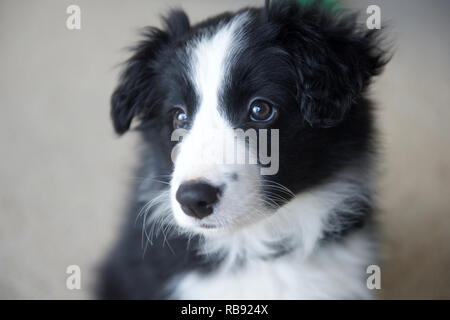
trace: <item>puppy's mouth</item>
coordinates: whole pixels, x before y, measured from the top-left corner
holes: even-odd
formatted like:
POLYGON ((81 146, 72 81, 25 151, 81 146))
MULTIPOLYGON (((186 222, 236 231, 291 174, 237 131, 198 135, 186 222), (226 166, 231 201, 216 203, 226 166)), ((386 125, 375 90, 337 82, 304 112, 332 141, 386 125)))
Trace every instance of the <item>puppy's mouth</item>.
POLYGON ((192 226, 198 231, 207 234, 215 234, 219 232, 223 232, 228 229, 232 226, 226 226, 221 224, 217 224, 213 222, 204 222, 198 221, 192 226))

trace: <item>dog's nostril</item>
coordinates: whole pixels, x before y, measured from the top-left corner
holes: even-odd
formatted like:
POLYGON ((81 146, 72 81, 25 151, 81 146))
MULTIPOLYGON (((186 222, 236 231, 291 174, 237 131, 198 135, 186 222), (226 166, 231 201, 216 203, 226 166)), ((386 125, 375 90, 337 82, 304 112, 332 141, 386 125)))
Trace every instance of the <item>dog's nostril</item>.
POLYGON ((205 207, 209 204, 205 203, 207 202, 201 201, 199 203, 198 201, 198 206, 205 207))
POLYGON ((207 183, 203 182, 188 182, 180 185, 176 193, 176 199, 180 204, 182 209, 187 215, 195 217, 201 219, 209 215, 213 212, 213 205, 218 202, 220 193, 220 189, 213 186, 207 183))

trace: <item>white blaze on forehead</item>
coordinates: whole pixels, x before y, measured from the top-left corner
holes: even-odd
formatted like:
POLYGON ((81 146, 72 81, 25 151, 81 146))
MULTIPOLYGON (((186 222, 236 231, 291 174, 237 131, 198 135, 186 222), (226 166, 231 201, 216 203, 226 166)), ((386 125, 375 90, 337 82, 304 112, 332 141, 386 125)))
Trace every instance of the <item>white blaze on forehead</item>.
POLYGON ((244 178, 241 179, 231 187, 226 188, 214 210, 214 214, 201 220, 215 224, 221 221, 234 220, 236 215, 247 212, 246 208, 255 208, 253 198, 257 193, 253 192, 257 187, 257 171, 255 166, 229 165, 224 165, 222 155, 233 152, 225 152, 224 147, 234 145, 234 129, 222 110, 227 106, 222 106, 219 96, 229 76, 229 69, 242 45, 243 38, 242 29, 249 16, 243 13, 224 23, 212 32, 207 33, 193 42, 188 50, 191 81, 199 99, 195 114, 188 114, 191 122, 191 127, 180 143, 171 182, 171 193, 172 211, 177 222, 183 226, 193 226, 192 218, 183 213, 179 204, 176 200, 176 193, 180 184, 191 180, 200 179, 209 181, 212 185, 223 186, 226 182, 231 173, 244 178), (245 194, 250 194, 245 199, 241 196, 245 194))
POLYGON ((195 89, 199 97, 199 112, 203 108, 213 108, 218 110, 219 104, 219 92, 227 75, 227 70, 232 56, 237 52, 242 36, 241 30, 247 18, 247 14, 243 13, 235 17, 227 23, 219 27, 215 33, 205 35, 195 42, 191 50, 191 60, 190 64, 191 70, 191 78, 195 89))
POLYGON ((211 165, 205 165, 205 163, 218 163, 223 153, 224 142, 234 141, 234 131, 226 117, 222 115, 220 109, 224 107, 220 105, 219 95, 228 75, 229 67, 233 57, 238 51, 242 37, 242 28, 248 16, 244 13, 221 25, 213 32, 207 33, 193 42, 189 50, 190 62, 190 77, 197 95, 199 99, 195 114, 191 116, 192 126, 181 144, 179 156, 176 161, 174 176, 177 183, 187 180, 199 178, 208 179, 215 183, 221 183, 223 167, 211 165))

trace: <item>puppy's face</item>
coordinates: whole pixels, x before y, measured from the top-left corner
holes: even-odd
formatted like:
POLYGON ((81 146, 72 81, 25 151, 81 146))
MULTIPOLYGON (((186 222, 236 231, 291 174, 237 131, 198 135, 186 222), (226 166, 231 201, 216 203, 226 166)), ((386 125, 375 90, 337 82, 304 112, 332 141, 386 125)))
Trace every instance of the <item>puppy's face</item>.
POLYGON ((120 134, 127 130, 133 117, 141 118, 144 134, 161 152, 171 168, 170 199, 172 212, 178 224, 188 230, 208 234, 232 231, 236 228, 263 219, 300 192, 319 184, 341 169, 364 156, 369 148, 371 131, 370 109, 364 104, 358 105, 360 97, 371 76, 377 73, 382 65, 382 56, 373 52, 374 38, 370 33, 357 33, 353 22, 334 22, 317 8, 299 8, 295 2, 280 2, 269 8, 244 10, 235 14, 226 14, 191 27, 185 14, 179 11, 173 12, 165 21, 165 30, 150 29, 146 40, 138 46, 112 99, 112 114, 116 129, 120 134))
POLYGON ((279 158, 279 124, 285 119, 295 115, 293 108, 294 99, 289 100, 290 92, 295 92, 295 84, 288 56, 282 52, 271 51, 275 48, 244 44, 249 40, 243 30, 250 19, 249 13, 244 12, 216 25, 207 33, 201 32, 180 49, 187 63, 182 76, 188 81, 193 103, 188 104, 182 99, 174 103, 173 118, 173 129, 187 130, 174 154, 174 168, 170 185, 172 210, 177 221, 181 226, 208 233, 221 231, 262 218, 268 210, 277 207, 280 200, 292 196, 286 187, 284 196, 264 194, 262 190, 263 186, 283 189, 274 182, 270 184, 267 176, 277 175, 279 158), (263 166, 260 155, 267 156, 270 161, 263 166), (249 56, 260 61, 250 64, 249 56))

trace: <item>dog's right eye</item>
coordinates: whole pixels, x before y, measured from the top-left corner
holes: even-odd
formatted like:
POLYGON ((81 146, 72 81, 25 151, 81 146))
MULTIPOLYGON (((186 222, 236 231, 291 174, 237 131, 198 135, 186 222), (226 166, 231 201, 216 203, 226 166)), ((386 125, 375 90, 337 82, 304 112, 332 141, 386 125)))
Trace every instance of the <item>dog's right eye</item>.
POLYGON ((188 117, 185 111, 181 109, 179 109, 174 112, 173 121, 173 126, 175 129, 186 128, 188 124, 188 117))

